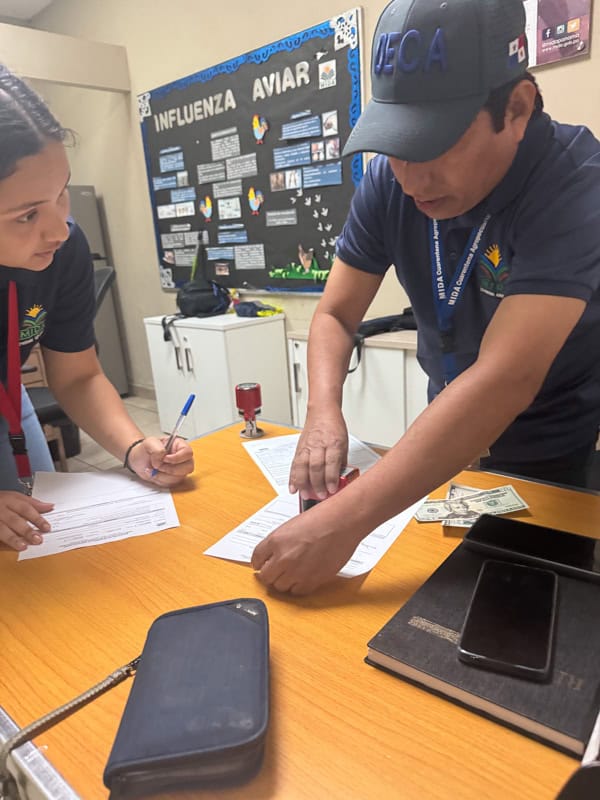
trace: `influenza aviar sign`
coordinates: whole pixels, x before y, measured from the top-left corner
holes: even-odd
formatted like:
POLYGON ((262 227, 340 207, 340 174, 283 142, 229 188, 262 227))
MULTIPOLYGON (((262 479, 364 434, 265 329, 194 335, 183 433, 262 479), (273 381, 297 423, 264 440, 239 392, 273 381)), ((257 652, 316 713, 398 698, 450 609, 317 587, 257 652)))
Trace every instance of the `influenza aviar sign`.
POLYGON ((362 156, 341 160, 341 150, 361 111, 359 40, 359 11, 355 9, 274 43, 138 96, 162 288, 175 289, 189 279, 200 237, 205 246, 208 277, 230 287, 254 289, 322 289, 334 258, 336 241, 362 173, 362 156))

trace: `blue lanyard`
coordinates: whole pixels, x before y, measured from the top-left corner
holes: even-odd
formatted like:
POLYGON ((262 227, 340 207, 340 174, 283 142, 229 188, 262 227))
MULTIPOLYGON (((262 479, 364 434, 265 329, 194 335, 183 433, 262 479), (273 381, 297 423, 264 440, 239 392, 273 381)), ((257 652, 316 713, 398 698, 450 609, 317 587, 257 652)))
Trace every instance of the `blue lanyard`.
POLYGON ((491 218, 488 213, 479 227, 472 231, 460 261, 453 276, 449 288, 446 284, 444 273, 444 258, 438 220, 429 220, 430 251, 433 287, 433 293, 441 345, 444 376, 446 385, 457 376, 459 371, 456 363, 453 320, 456 307, 461 298, 475 262, 483 235, 491 218))

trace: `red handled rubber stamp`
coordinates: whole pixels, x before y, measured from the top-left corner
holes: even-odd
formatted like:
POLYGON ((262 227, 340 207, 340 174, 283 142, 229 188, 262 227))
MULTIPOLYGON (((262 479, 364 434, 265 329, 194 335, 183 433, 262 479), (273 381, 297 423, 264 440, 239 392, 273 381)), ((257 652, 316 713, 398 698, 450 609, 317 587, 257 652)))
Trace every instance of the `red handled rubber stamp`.
MULTIPOLYGON (((336 493, 338 492, 359 476, 359 469, 348 465, 341 473, 336 493)), ((299 501, 300 513, 307 510, 320 502, 320 498, 314 497, 305 498, 300 497, 299 501)))
POLYGON ((261 411, 262 400, 260 384, 253 382, 239 383, 235 388, 236 404, 239 415, 244 417, 245 425, 239 435, 246 438, 257 438, 264 435, 264 431, 256 426, 256 417, 261 411))

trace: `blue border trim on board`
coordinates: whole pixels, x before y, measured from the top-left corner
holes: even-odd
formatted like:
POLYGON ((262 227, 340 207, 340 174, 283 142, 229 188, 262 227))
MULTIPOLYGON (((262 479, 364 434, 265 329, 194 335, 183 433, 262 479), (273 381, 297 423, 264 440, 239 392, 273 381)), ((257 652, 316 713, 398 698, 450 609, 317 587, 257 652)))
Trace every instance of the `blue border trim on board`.
MULTIPOLYGON (((361 111, 361 76, 359 50, 358 48, 350 48, 348 51, 348 71, 351 77, 352 91, 351 102, 349 109, 349 117, 350 129, 352 130, 360 117, 361 111)), ((355 154, 351 161, 352 177, 355 187, 359 184, 363 174, 363 159, 361 154, 355 154)))
MULTIPOLYGON (((160 231, 157 220, 156 204, 156 200, 152 176, 152 163, 149 145, 147 139, 145 127, 146 120, 143 120, 141 124, 142 141, 148 182, 148 187, 151 205, 151 209, 156 248, 157 262, 159 270, 159 279, 161 275, 160 271, 163 266, 158 256, 162 249, 162 243, 160 237, 160 231)), ((161 289, 164 291, 168 290, 162 284, 161 279, 161 289)), ((173 288, 168 291, 174 291, 173 288)))
POLYGON ((240 67, 247 63, 265 63, 273 54, 284 51, 293 52, 306 42, 318 37, 326 38, 332 35, 331 25, 327 22, 265 46, 173 82, 157 88, 151 91, 151 98, 157 98, 162 97, 174 90, 185 88, 194 83, 200 82, 204 83, 221 74, 230 74, 237 71, 240 67))

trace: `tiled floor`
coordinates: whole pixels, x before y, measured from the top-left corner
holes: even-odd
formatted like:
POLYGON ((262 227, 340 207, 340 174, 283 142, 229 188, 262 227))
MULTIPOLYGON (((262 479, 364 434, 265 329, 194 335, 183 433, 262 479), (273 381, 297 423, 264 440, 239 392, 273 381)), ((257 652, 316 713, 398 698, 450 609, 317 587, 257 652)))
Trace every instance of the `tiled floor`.
MULTIPOLYGON (((85 472, 109 469, 115 467, 121 467, 122 463, 108 453, 81 430, 80 432, 81 444, 81 451, 78 456, 68 459, 69 472, 85 472)), ((124 403, 131 417, 146 435, 152 435, 161 436, 156 405, 156 401, 138 397, 124 398, 124 403)))

